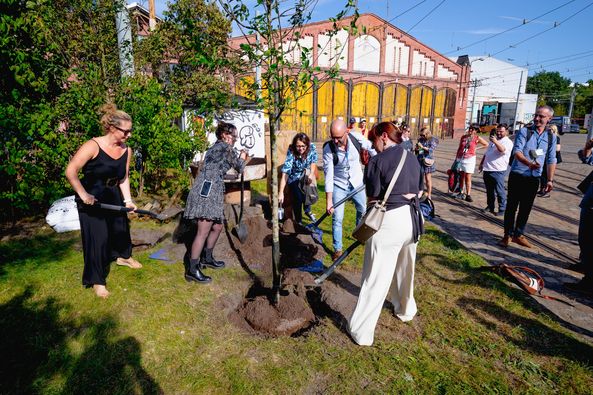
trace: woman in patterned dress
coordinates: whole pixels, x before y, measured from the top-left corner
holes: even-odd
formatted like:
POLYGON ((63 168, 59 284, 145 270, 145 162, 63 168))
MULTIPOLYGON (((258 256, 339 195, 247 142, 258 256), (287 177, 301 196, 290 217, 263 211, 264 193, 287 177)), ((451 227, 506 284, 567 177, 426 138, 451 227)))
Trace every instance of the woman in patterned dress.
POLYGON ((296 223, 302 223, 302 207, 304 206, 305 215, 312 221, 317 221, 309 205, 304 205, 305 196, 299 185, 300 181, 307 170, 310 170, 307 176, 306 184, 315 184, 316 165, 318 158, 315 145, 311 143, 310 138, 304 133, 297 133, 293 139, 287 153, 286 159, 281 169, 282 175, 279 191, 279 202, 281 207, 284 200, 284 191, 287 184, 292 194, 293 211, 296 223))
POLYGON ((186 281, 194 281, 200 283, 211 283, 211 278, 203 274, 200 269, 206 266, 217 269, 225 267, 224 262, 215 260, 212 255, 214 247, 223 228, 224 181, 223 177, 229 169, 234 168, 238 173, 242 172, 246 162, 247 152, 243 151, 237 156, 232 146, 237 138, 237 131, 234 125, 223 122, 219 122, 216 132, 217 141, 206 153, 201 171, 196 178, 187 199, 184 215, 184 219, 197 223, 197 232, 191 243, 186 243, 187 250, 184 260, 186 266, 185 277, 186 281))

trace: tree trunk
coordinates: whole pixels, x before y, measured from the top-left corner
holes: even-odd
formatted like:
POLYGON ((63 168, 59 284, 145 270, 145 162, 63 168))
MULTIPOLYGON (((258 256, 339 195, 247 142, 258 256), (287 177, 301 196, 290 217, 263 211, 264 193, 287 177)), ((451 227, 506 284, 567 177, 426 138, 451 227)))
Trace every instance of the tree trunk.
POLYGON ((271 156, 272 178, 271 182, 272 196, 272 254, 273 276, 273 294, 274 302, 277 306, 280 296, 281 279, 279 233, 278 208, 278 161, 276 135, 279 129, 279 117, 275 120, 273 115, 269 115, 270 135, 270 148, 271 156))

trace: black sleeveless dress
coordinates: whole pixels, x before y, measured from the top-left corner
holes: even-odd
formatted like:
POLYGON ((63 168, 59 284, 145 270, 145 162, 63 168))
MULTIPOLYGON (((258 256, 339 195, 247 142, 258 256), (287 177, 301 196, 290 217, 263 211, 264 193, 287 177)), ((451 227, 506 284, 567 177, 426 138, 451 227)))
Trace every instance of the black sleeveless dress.
MULTIPOLYGON (((84 268, 82 281, 84 286, 105 285, 111 262, 119 257, 130 258, 132 249, 128 218, 126 213, 114 212, 83 204, 81 199, 77 196, 84 260, 84 268)), ((97 156, 86 163, 82 170, 83 176, 81 182, 87 192, 95 197, 99 202, 122 206, 123 200, 118 184, 125 178, 128 155, 128 148, 120 158, 114 159, 99 147, 99 152, 97 156)))

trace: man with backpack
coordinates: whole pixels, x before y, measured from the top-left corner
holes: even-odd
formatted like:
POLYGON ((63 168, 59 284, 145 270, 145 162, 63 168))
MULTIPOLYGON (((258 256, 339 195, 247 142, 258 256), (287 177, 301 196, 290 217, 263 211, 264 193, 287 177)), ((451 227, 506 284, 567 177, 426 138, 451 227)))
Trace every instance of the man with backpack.
MULTIPOLYGON (((370 142, 357 132, 348 131, 346 123, 340 119, 335 119, 330 125, 330 134, 331 140, 325 143, 323 147, 323 162, 325 178, 326 205, 327 211, 332 216, 333 252, 332 257, 333 261, 342 255, 342 223, 344 215, 344 204, 334 208, 334 203, 344 198, 363 185, 363 174, 361 159, 376 154, 370 142)), ((366 210, 366 197, 364 188, 351 197, 356 209, 356 225, 360 221, 366 210)))
POLYGON ((534 117, 533 126, 521 128, 517 134, 514 143, 511 169, 508 181, 508 199, 504 219, 504 235, 498 244, 503 247, 508 247, 510 240, 524 247, 531 249, 531 245, 524 235, 525 228, 539 187, 539 179, 541 175, 544 161, 547 165, 548 182, 544 189, 547 193, 553 189, 556 164, 556 136, 548 130, 547 126, 553 115, 553 109, 548 106, 541 106, 536 109, 536 113, 534 117), (518 208, 518 213, 515 217, 518 208))

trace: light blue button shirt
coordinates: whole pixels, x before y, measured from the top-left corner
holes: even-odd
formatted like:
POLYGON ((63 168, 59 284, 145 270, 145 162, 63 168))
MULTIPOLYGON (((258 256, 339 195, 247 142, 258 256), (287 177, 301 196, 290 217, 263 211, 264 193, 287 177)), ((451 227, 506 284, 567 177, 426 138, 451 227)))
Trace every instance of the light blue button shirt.
MULTIPOLYGON (((324 143, 323 152, 323 162, 325 178, 325 189, 326 193, 333 193, 334 185, 347 191, 350 187, 356 188, 363 184, 363 177, 362 166, 360 162, 360 156, 356 148, 352 142, 348 141, 347 150, 337 149, 338 163, 334 167, 333 158, 333 154, 329 145, 324 143)), ((360 143, 362 148, 368 150, 371 156, 377 155, 371 143, 359 133, 350 131, 350 138, 356 138, 360 143)))
POLYGON ((550 145, 548 139, 549 134, 547 129, 540 134, 538 134, 537 130, 534 131, 528 141, 526 141, 528 130, 527 128, 521 128, 515 138, 513 150, 513 155, 520 150, 527 159, 531 159, 529 153, 532 150, 542 149, 543 155, 537 156, 536 160, 540 165, 540 167, 536 169, 531 169, 520 161, 516 159, 513 160, 511 171, 520 174, 524 176, 539 177, 541 176, 544 163, 547 154, 547 164, 557 164, 556 153, 556 135, 552 133, 552 140, 550 145))

